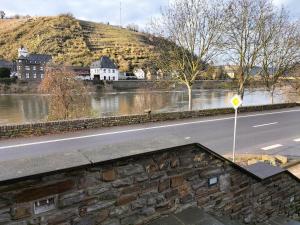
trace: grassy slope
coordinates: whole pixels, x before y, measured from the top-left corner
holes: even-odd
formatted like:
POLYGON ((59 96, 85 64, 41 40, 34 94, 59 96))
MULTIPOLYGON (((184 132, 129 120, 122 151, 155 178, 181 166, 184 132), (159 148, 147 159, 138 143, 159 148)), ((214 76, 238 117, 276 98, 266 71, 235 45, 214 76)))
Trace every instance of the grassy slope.
POLYGON ((22 43, 31 52, 53 54, 55 62, 67 64, 87 66, 93 61, 103 55, 107 55, 113 58, 119 65, 122 70, 127 70, 136 66, 142 66, 153 53, 153 48, 147 36, 143 34, 130 31, 129 30, 103 24, 77 20, 67 16, 59 16, 55 17, 41 17, 29 19, 9 20, 0 20, 0 58, 13 59, 17 58, 17 50, 22 43))

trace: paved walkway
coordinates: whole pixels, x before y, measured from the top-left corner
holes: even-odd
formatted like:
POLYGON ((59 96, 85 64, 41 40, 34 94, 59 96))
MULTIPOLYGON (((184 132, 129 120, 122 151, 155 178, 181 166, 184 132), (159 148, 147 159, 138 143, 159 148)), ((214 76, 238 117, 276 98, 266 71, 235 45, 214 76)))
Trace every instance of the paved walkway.
MULTIPOLYGON (((244 225, 243 223, 237 222, 224 217, 214 217, 209 214, 206 213, 202 210, 198 208, 190 208, 178 213, 169 215, 169 216, 158 219, 148 224, 149 225, 244 225)), ((285 218, 277 217, 268 222, 260 224, 261 225, 300 225, 300 222, 290 220, 285 218)))

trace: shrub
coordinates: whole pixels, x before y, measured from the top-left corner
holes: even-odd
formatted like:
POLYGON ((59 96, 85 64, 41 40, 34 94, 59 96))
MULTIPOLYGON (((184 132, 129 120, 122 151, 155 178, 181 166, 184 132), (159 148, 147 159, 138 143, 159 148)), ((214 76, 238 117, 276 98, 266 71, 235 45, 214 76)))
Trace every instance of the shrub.
POLYGON ((0 79, 3 78, 9 78, 10 76, 10 69, 8 68, 0 68, 0 79))
POLYGON ((18 79, 14 78, 0 78, 0 83, 8 85, 9 85, 17 82, 15 81, 18 79))

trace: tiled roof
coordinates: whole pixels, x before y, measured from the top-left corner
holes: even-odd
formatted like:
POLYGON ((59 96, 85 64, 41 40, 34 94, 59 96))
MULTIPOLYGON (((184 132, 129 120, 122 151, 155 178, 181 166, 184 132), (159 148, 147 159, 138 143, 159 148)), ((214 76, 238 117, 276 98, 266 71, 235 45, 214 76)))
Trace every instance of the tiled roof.
POLYGON ((43 54, 29 54, 27 57, 21 56, 17 59, 25 59, 33 63, 36 62, 42 63, 46 63, 52 60, 52 56, 51 55, 43 54))
POLYGON ((108 57, 107 56, 103 56, 99 59, 101 60, 96 61, 91 64, 91 68, 102 68, 113 69, 117 69, 117 67, 113 61, 108 57))

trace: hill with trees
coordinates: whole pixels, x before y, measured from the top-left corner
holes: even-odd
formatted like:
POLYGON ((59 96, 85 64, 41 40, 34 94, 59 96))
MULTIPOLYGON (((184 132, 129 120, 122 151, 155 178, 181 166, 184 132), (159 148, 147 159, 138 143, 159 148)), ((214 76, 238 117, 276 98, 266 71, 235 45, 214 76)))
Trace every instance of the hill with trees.
POLYGON ((99 56, 106 55, 112 58, 119 66, 122 71, 128 71, 135 67, 143 67, 151 57, 155 54, 154 49, 154 44, 149 35, 132 30, 106 24, 84 21, 75 19, 72 15, 65 14, 60 16, 50 17, 35 17, 16 19, 5 19, 0 21, 0 58, 12 60, 17 58, 17 50, 22 44, 32 53, 43 53, 52 55, 55 63, 60 63, 67 65, 88 66, 93 61, 99 59, 99 56))

